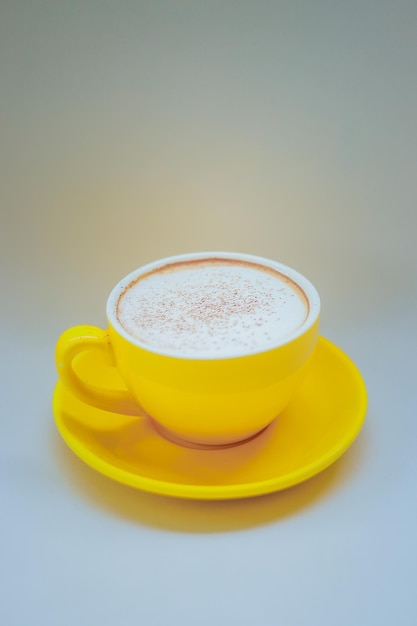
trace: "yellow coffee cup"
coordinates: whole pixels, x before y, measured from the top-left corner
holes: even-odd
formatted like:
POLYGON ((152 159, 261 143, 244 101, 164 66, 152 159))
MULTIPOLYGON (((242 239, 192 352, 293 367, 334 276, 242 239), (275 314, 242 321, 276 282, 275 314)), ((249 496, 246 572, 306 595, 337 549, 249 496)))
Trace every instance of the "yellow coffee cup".
POLYGON ((107 330, 92 326, 76 326, 65 331, 58 340, 56 351, 57 370, 63 385, 85 403, 117 415, 149 415, 163 434, 176 441, 207 445, 226 445, 249 438, 269 425, 287 406, 302 381, 317 343, 320 311, 320 297, 310 281, 296 271, 275 261, 251 255, 227 252, 206 252, 171 257, 148 264, 134 271, 116 285, 107 301, 107 330), (127 389, 102 388, 81 377, 74 366, 76 357, 86 351, 98 368, 106 362, 116 369, 127 389))

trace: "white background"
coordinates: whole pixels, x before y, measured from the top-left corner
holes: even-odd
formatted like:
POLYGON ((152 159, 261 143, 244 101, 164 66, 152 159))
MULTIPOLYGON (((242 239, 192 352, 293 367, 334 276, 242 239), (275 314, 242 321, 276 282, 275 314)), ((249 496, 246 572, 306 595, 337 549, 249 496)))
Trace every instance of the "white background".
POLYGON ((1 164, 1 406, 0 621, 7 626, 94 626, 98 624, 287 626, 416 624, 417 522, 416 320, 417 306, 417 4, 412 1, 186 1, 3 1, 0 5, 1 164), (350 355, 364 375, 369 395, 368 418, 359 438, 339 462, 314 479, 279 494, 235 502, 190 502, 149 495, 114 483, 85 466, 67 448, 55 429, 50 402, 56 378, 53 359, 55 340, 66 327, 81 323, 104 324, 105 299, 115 283, 134 268, 163 256, 198 250, 233 250, 274 258, 304 272, 319 289, 323 304, 322 332, 350 355))

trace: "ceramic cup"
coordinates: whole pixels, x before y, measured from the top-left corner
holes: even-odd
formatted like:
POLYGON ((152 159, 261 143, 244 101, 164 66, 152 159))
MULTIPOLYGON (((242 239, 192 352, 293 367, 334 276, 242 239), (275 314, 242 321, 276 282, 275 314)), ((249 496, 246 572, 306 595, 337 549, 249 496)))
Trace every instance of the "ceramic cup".
MULTIPOLYGON (((223 445, 245 440, 268 426, 287 406, 300 384, 307 370, 318 339, 320 300, 315 287, 298 272, 278 262, 251 255, 225 252, 209 252, 181 255, 160 260, 144 266, 131 273, 115 286, 107 301, 107 330, 92 326, 76 326, 65 331, 58 340, 56 351, 56 364, 61 383, 83 402, 114 414, 115 421, 121 415, 148 415, 162 433, 175 441, 203 445, 223 445), (267 297, 268 285, 261 285, 259 294, 254 298, 250 291, 257 282, 247 291, 246 269, 254 269, 272 280, 277 279, 294 288, 291 297, 299 298, 306 311, 292 330, 274 337, 274 326, 265 333, 265 340, 255 335, 254 339, 235 344, 228 341, 228 327, 233 334, 235 308, 249 316, 260 314, 255 305, 258 300, 264 302, 268 315, 272 306, 267 297), (187 298, 182 285, 178 286, 175 281, 184 270, 198 270, 207 267, 219 267, 219 279, 215 271, 207 283, 214 286, 216 316, 209 310, 214 298, 207 303, 207 284, 202 285, 200 294, 198 279, 192 290, 193 307, 197 296, 208 305, 201 321, 202 326, 213 317, 220 316, 222 335, 214 349, 210 346, 211 326, 201 330, 198 318, 187 312, 187 298), (136 285, 143 286, 148 278, 156 275, 162 276, 164 287, 172 297, 173 290, 177 294, 170 305, 169 297, 157 298, 158 282, 154 286, 150 304, 138 310, 139 323, 154 333, 154 339, 138 337, 127 329, 122 316, 136 319, 129 290, 136 285), (189 340, 196 336, 196 345, 179 345, 164 345, 157 342, 159 329, 165 330, 163 315, 170 315, 179 299, 183 298, 186 312, 185 319, 192 321, 189 340), (82 353, 99 368, 105 363, 116 368, 126 388, 116 389, 94 385, 79 375, 74 367, 77 356, 82 353), (239 274, 231 289, 227 287, 227 273, 231 267, 239 274), (129 292, 129 313, 120 313, 120 304, 129 292), (168 312, 161 313, 165 298, 168 312), (161 325, 152 328, 153 318, 161 325)), ((244 317, 239 333, 241 338, 249 318, 244 317)), ((278 325, 281 315, 274 313, 278 325)))

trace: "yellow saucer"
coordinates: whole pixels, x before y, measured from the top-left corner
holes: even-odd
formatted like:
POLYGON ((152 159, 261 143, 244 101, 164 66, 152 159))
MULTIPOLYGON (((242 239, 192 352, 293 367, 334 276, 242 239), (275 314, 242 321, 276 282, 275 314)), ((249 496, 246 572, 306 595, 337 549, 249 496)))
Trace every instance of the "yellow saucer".
POLYGON ((365 417, 367 401, 365 385, 357 368, 343 352, 329 341, 321 337, 315 354, 312 368, 292 404, 263 432, 248 442, 226 449, 192 449, 175 444, 161 436, 150 419, 114 415, 83 404, 58 382, 53 396, 53 408, 56 424, 63 438, 76 455, 93 468, 110 478, 135 488, 163 495, 199 499, 226 499, 241 498, 270 493, 292 486, 305 480, 325 469, 343 454, 359 433, 365 417))

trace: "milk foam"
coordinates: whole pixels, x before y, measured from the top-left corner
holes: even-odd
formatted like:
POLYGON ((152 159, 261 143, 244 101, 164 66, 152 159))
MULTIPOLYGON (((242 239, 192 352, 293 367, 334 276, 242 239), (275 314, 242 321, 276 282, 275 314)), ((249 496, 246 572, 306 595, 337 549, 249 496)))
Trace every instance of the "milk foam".
POLYGON ((119 297, 116 307, 116 315, 125 331, 149 347, 183 356, 197 356, 217 357, 242 354, 263 350, 277 344, 298 329, 305 321, 309 311, 307 298, 301 288, 292 281, 275 270, 245 261, 204 259, 187 262, 180 262, 149 273, 132 282, 119 297))

